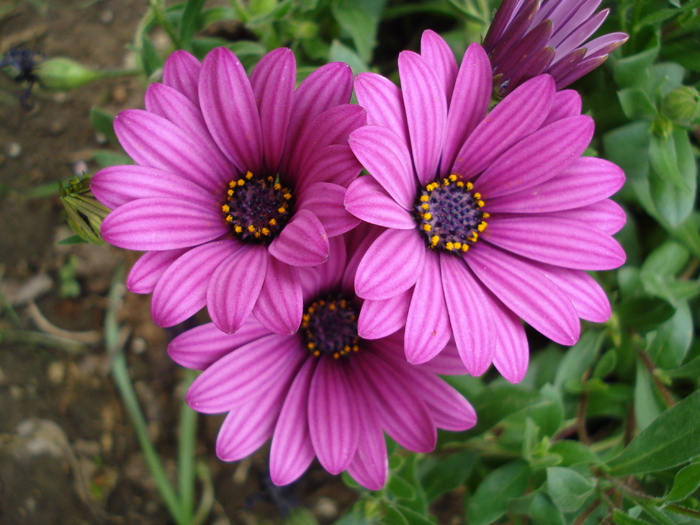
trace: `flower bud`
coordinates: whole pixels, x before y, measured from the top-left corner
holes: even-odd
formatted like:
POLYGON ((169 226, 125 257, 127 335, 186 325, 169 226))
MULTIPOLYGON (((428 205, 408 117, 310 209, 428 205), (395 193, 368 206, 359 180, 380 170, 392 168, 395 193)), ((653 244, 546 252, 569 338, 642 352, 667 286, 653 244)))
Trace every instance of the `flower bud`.
POLYGON ((66 91, 80 87, 85 84, 101 77, 99 72, 89 69, 77 62, 71 59, 63 57, 56 57, 47 60, 42 63, 36 68, 35 73, 42 86, 48 89, 66 91))
POLYGON ((694 88, 690 86, 680 86, 666 95, 663 100, 663 111, 668 117, 677 122, 683 124, 700 125, 700 93, 694 88))
POLYGON ((66 183, 59 183, 60 199, 66 212, 68 222, 75 234, 85 241, 95 244, 105 244, 100 234, 101 225, 110 210, 96 200, 90 189, 90 176, 84 177, 73 177, 66 183))

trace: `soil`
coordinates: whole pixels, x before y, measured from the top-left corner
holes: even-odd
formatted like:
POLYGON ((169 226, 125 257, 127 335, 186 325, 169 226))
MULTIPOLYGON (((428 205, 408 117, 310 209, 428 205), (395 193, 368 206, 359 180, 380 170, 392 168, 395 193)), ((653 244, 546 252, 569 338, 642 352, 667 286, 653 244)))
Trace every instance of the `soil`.
MULTIPOLYGON (((33 89, 26 108, 19 102, 25 88, 0 74, 0 289, 3 304, 0 314, 0 524, 164 524, 172 522, 150 476, 129 418, 111 376, 111 362, 103 345, 103 323, 108 293, 117 267, 129 268, 138 255, 107 246, 78 245, 60 246, 55 241, 71 236, 57 193, 57 182, 86 171, 94 172, 93 150, 108 148, 89 122, 89 111, 94 104, 113 112, 142 106, 145 83, 137 78, 99 82, 65 94, 33 89)), ((7 0, 0 7, 0 54, 18 46, 50 56, 68 56, 91 68, 114 69, 133 67, 135 58, 129 48, 136 26, 147 9, 147 0, 7 0)), ((213 484, 214 504, 206 523, 218 525, 276 523, 288 508, 303 505, 322 523, 331 523, 356 497, 337 479, 315 464, 297 484, 280 489, 267 479, 268 448, 239 463, 225 464, 216 459, 213 446, 222 417, 199 417, 197 457, 208 466, 213 484)), ((118 319, 131 335, 126 347, 130 375, 147 421, 150 434, 171 478, 176 472, 176 433, 180 407, 182 370, 170 361, 165 351, 168 342, 182 327, 166 330, 156 327, 150 319, 149 297, 126 293, 118 319)))

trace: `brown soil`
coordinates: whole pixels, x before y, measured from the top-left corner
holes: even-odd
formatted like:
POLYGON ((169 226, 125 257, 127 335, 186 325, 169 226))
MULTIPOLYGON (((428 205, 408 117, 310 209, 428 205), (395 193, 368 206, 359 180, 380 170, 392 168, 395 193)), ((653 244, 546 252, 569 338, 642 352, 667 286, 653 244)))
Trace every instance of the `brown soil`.
MULTIPOLYGON (((137 255, 112 248, 87 245, 57 246, 55 241, 70 236, 55 188, 56 182, 86 170, 96 170, 91 151, 106 147, 89 122, 89 110, 94 104, 113 111, 142 106, 144 84, 137 79, 100 82, 65 94, 34 89, 29 99, 33 109, 27 110, 18 102, 24 88, 0 74, 0 289, 18 317, 3 309, 0 316, 0 524, 171 523, 170 518, 150 476, 126 412, 112 380, 110 362, 102 342, 102 327, 107 295, 117 265, 131 266, 137 255)), ((128 47, 138 22, 147 9, 147 0, 8 1, 8 12, 0 11, 0 54, 18 45, 51 56, 69 56, 92 68, 116 69, 133 66, 135 58, 128 47)), ((323 523, 328 523, 352 502, 353 497, 339 479, 328 475, 316 465, 295 485, 280 490, 266 481, 267 449, 240 463, 224 464, 216 459, 213 448, 221 418, 203 417, 199 419, 198 457, 206 462, 212 475, 215 503, 206 523, 235 524, 276 523, 286 507, 302 504, 323 523)), ((149 298, 126 293, 119 321, 131 331, 127 352, 130 374, 149 425, 149 430, 168 472, 175 475, 181 370, 165 355, 166 344, 177 331, 157 328, 149 318, 149 298)))

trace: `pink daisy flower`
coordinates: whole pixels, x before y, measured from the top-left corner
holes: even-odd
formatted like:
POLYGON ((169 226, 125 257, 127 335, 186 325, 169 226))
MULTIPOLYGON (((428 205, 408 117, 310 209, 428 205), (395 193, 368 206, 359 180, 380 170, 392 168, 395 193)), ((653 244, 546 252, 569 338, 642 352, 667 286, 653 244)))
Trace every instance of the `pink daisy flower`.
POLYGON ((294 333, 300 325, 303 305, 299 268, 321 264, 329 257, 329 239, 353 228, 359 222, 343 209, 346 187, 362 170, 346 143, 350 132, 366 122, 364 109, 348 104, 353 86, 350 67, 338 62, 318 68, 295 91, 296 69, 294 54, 288 49, 277 49, 264 56, 249 77, 234 54, 224 47, 211 51, 202 63, 185 51, 173 52, 164 67, 163 82, 150 85, 146 95, 146 110, 126 110, 116 117, 114 127, 121 144, 137 164, 104 168, 93 177, 91 187, 98 200, 113 210, 102 224, 102 235, 109 243, 123 248, 146 251, 131 271, 126 285, 135 293, 153 293, 152 316, 159 326, 171 326, 185 320, 206 305, 213 322, 224 332, 237 331, 252 312, 265 327, 277 333, 294 333))
POLYGON ((616 268, 625 262, 624 251, 611 235, 621 228, 626 219, 620 207, 607 198, 622 186, 625 174, 615 165, 599 158, 581 157, 593 134, 593 119, 580 115, 581 101, 574 91, 555 92, 554 82, 548 74, 531 79, 511 93, 487 115, 491 91, 491 70, 488 58, 479 44, 470 45, 458 70, 447 44, 430 30, 423 35, 421 55, 406 51, 398 57, 402 90, 383 77, 370 73, 357 76, 355 87, 359 103, 367 109, 369 124, 351 133, 349 145, 370 174, 353 181, 346 194, 345 207, 362 220, 388 228, 370 247, 358 267, 355 283, 356 293, 365 299, 359 319, 359 336, 368 339, 383 337, 405 326, 405 352, 410 363, 422 363, 435 357, 453 336, 468 373, 479 376, 492 362, 509 381, 519 382, 528 367, 528 345, 520 318, 552 340, 569 346, 581 335, 579 318, 600 322, 610 317, 610 306, 604 291, 586 271, 616 268))
POLYGON ((360 304, 351 287, 359 253, 377 234, 361 234, 346 244, 342 237, 331 239, 331 258, 318 268, 301 268, 305 308, 301 330, 295 335, 281 335, 272 333, 251 316, 237 333, 227 336, 210 323, 184 333, 172 341, 168 349, 172 358, 182 366, 204 370, 187 392, 187 401, 192 408, 203 413, 228 413, 217 438, 216 449, 218 457, 225 461, 234 461, 248 456, 271 438, 270 473, 272 481, 279 486, 291 483, 302 475, 316 456, 327 471, 335 475, 345 470, 359 483, 371 490, 378 490, 385 484, 388 470, 384 431, 406 449, 418 452, 430 452, 436 444, 436 427, 454 431, 470 429, 476 422, 475 410, 460 394, 436 375, 465 372, 455 350, 448 350, 425 365, 415 366, 404 361, 401 334, 370 341, 360 338, 357 332, 357 316, 360 304))
POLYGON ((503 0, 485 37, 483 45, 491 61, 499 95, 503 96, 528 79, 543 73, 550 74, 555 80, 557 89, 562 89, 602 64, 611 52, 623 44, 628 38, 627 34, 620 32, 607 34, 587 42, 586 41, 600 26, 608 16, 609 9, 595 13, 602 0, 544 0, 541 5, 539 0, 503 0))

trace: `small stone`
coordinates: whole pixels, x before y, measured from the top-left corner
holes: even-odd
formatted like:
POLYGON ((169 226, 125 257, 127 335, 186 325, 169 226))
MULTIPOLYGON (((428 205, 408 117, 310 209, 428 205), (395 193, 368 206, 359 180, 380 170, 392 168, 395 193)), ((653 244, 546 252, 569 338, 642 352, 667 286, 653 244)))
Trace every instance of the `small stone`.
POLYGON ((65 377, 65 364, 60 361, 55 361, 50 363, 47 369, 47 376, 50 382, 54 385, 58 385, 62 383, 65 377))
POLYGON ((314 506, 314 513, 318 518, 325 519, 334 519, 338 514, 338 508, 336 502, 326 497, 322 497, 317 500, 314 506))
POLYGON ((55 121, 50 124, 48 128, 48 132, 52 135, 58 135, 64 132, 66 128, 65 124, 61 121, 55 121))
POLYGON ((128 96, 127 91, 125 86, 121 85, 116 85, 112 92, 112 98, 115 103, 119 104, 123 103, 127 100, 128 96))
POLYGON ((135 337, 132 342, 131 347, 132 352, 138 355, 142 354, 146 351, 147 347, 147 343, 143 337, 135 337))
POLYGON ((57 92, 52 97, 55 102, 59 104, 63 104, 68 101, 69 97, 67 92, 57 92))
POLYGON ((7 153, 10 158, 16 158, 20 156, 22 152, 22 148, 20 144, 16 142, 11 142, 10 144, 9 142, 7 149, 7 153))
POLYGON ((112 435, 106 432, 101 435, 100 440, 100 444, 102 449, 104 453, 110 453, 112 450, 114 444, 112 435))
POLYGON ((98 144, 106 144, 107 142, 107 138, 104 133, 100 132, 96 132, 95 135, 95 139, 98 144))
POLYGON ((73 174, 76 175, 81 175, 87 173, 89 168, 86 162, 82 160, 78 161, 73 164, 73 174))
POLYGON ((113 20, 114 18, 114 14, 112 10, 106 9, 99 14, 99 18, 102 23, 106 25, 110 24, 113 20))
POLYGON ((10 392, 11 398, 14 400, 19 400, 23 398, 24 396, 24 390, 20 387, 16 385, 12 385, 9 390, 10 392))

